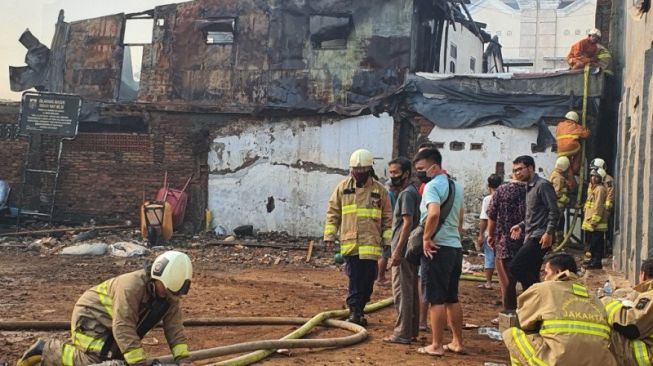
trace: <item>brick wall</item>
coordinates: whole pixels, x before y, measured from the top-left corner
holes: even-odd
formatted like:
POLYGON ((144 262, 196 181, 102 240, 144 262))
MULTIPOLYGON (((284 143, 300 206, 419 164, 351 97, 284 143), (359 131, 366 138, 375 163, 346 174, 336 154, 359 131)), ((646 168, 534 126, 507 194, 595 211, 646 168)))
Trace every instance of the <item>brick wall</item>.
MULTIPOLYGON (((199 227, 206 202, 205 196, 207 177, 201 171, 207 154, 195 158, 193 144, 194 125, 192 115, 176 115, 168 113, 151 113, 146 116, 150 133, 140 134, 100 133, 80 133, 74 141, 64 141, 60 178, 56 198, 56 217, 79 220, 93 218, 99 222, 110 222, 127 219, 137 220, 144 193, 146 199, 153 199, 163 180, 164 173, 167 169, 170 187, 181 188, 191 173, 196 172, 188 192, 191 197, 186 217, 195 227, 199 227)), ((16 193, 12 197, 12 203, 16 203, 27 144, 26 140, 0 138, 0 178, 8 180, 16 193)), ((44 139, 39 145, 42 152, 49 156, 56 150, 57 139, 44 139)), ((17 106, 15 111, 0 110, 0 123, 15 123, 18 115, 17 106)))

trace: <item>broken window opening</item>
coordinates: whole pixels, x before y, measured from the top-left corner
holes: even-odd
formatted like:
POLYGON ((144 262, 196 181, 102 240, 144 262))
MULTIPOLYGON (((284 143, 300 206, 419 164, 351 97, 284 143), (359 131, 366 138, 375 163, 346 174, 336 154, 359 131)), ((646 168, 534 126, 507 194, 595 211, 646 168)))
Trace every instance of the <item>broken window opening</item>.
POLYGON ((134 18, 132 19, 126 19, 125 31, 123 38, 123 44, 127 45, 146 44, 152 44, 153 36, 154 18, 134 18))
POLYGON ((435 142, 435 145, 437 149, 444 149, 445 145, 445 143, 443 142, 435 142))
POLYGON ((470 150, 482 150, 483 144, 484 143, 471 143, 470 146, 470 150))
POLYGON ((125 45, 123 51, 123 61, 121 75, 121 80, 118 99, 124 101, 132 101, 137 99, 138 94, 140 87, 140 82, 144 45, 125 45))
POLYGON ((347 45, 347 40, 353 29, 353 22, 351 16, 334 16, 312 15, 309 22, 310 38, 313 49, 346 49, 347 45))
POLYGON ((236 18, 221 18, 217 19, 210 19, 198 21, 197 26, 203 33, 206 45, 226 45, 234 43, 236 27, 236 18))
POLYGON ((464 150, 465 146, 465 144, 464 142, 456 141, 451 141, 449 145, 449 149, 452 151, 460 151, 464 150))
POLYGON ((470 71, 474 73, 475 72, 476 60, 474 57, 471 57, 470 60, 470 71))
POLYGON ((126 133, 130 134, 135 133, 148 133, 148 126, 142 117, 138 116, 123 116, 119 117, 113 116, 108 116, 106 117, 102 117, 97 121, 83 121, 79 123, 79 132, 94 133, 126 133))

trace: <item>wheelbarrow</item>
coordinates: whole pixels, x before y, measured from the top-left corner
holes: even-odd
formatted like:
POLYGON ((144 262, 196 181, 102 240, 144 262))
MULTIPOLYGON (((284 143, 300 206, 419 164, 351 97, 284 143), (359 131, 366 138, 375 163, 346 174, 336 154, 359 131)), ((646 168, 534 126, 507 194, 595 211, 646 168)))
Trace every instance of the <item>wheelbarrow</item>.
POLYGON ((174 229, 179 228, 183 223, 188 200, 188 195, 185 191, 189 184, 193 176, 192 174, 188 179, 182 189, 169 188, 167 180, 167 171, 165 171, 163 186, 157 192, 155 200, 159 202, 166 202, 170 203, 172 212, 172 224, 174 229))

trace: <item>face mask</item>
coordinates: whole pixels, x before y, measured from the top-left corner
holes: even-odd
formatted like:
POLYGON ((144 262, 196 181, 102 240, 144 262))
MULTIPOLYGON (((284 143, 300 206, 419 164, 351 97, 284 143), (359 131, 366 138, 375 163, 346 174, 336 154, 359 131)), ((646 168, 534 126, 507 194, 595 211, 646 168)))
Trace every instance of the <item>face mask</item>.
POLYGON ((428 183, 431 179, 431 177, 428 177, 426 173, 426 171, 417 171, 415 174, 416 177, 423 183, 428 183))
POLYGON ((370 172, 368 171, 364 171, 366 172, 353 172, 351 173, 357 184, 361 185, 366 183, 370 175, 370 172))
POLYGON ((391 177, 391 185, 394 186, 401 186, 404 180, 405 179, 401 176, 397 177, 391 177))

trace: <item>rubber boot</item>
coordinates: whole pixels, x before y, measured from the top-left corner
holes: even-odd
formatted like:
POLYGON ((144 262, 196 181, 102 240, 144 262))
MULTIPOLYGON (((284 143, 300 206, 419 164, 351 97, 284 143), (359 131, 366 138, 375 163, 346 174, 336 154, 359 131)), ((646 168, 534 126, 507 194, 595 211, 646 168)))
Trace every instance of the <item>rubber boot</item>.
POLYGON ((15 366, 34 366, 40 363, 42 358, 42 354, 45 343, 43 340, 39 339, 26 351, 24 353, 15 366))
POLYGON ((367 325, 367 321, 364 316, 363 313, 362 309, 357 307, 350 307, 350 314, 347 319, 348 322, 354 323, 362 326, 366 326, 367 325))

